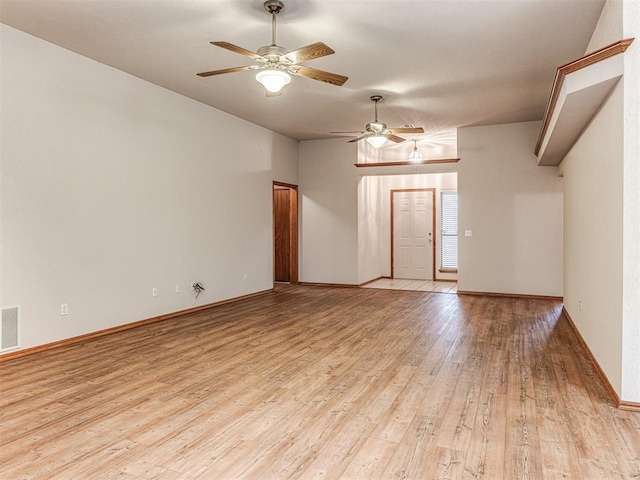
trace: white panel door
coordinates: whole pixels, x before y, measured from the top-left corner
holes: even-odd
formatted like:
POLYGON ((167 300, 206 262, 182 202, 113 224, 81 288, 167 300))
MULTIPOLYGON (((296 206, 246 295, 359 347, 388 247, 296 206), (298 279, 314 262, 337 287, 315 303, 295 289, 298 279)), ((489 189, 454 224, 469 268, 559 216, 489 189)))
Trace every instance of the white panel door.
POLYGON ((433 258, 434 253, 433 232, 433 191, 393 191, 393 278, 433 280, 433 258))

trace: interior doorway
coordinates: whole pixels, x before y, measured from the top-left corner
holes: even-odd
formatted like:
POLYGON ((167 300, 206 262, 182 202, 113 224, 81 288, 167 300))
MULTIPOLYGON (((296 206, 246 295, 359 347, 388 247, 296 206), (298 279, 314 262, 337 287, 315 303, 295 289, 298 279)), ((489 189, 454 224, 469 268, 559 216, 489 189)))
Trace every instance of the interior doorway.
POLYGON ((298 186, 279 182, 273 182, 273 205, 274 269, 274 282, 298 283, 298 186))
POLYGON ((358 217, 359 221, 358 232, 358 274, 360 284, 380 278, 392 279, 394 275, 392 265, 392 232, 390 191, 394 190, 431 189, 435 192, 435 221, 434 236, 435 276, 433 282, 440 281, 454 282, 458 279, 457 271, 444 269, 441 256, 442 238, 442 193, 457 191, 457 172, 445 172, 423 173, 419 171, 409 174, 395 174, 373 175, 377 172, 373 169, 370 175, 362 175, 358 187, 358 217))
POLYGON ((435 232, 436 228, 435 219, 435 188, 424 188, 422 189, 411 189, 391 190, 391 262, 392 278, 396 278, 420 280, 435 280, 435 232))

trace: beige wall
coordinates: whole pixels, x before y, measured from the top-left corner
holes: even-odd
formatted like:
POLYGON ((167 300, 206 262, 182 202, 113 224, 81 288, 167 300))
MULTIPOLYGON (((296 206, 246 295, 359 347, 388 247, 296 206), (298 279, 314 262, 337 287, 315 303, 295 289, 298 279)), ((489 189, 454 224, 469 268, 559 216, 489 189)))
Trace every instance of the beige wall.
POLYGON ((623 203, 622 166, 623 147, 622 112, 623 91, 620 83, 613 94, 563 161, 561 167, 565 181, 565 267, 564 272, 565 306, 614 388, 619 392, 621 387, 622 297, 622 207, 623 203))
POLYGON ((384 254, 382 248, 384 227, 382 218, 383 202, 381 191, 381 177, 374 176, 370 177, 361 177, 358 186, 358 282, 361 284, 385 275, 382 265, 384 254))
POLYGON ((354 165, 357 154, 356 146, 342 138, 337 139, 305 141, 299 143, 299 194, 301 223, 300 228, 300 282, 334 283, 354 285, 358 283, 358 176, 354 165))
POLYGON ((0 24, 2 56, 2 98, 1 151, 2 307, 21 306, 21 346, 30 347, 273 287, 271 195, 273 179, 297 184, 297 142, 0 24), (202 281, 207 290, 196 301, 189 288, 191 281, 202 281), (69 315, 60 316, 60 305, 69 304, 69 315), (175 284, 180 284, 183 293, 175 295, 175 284), (152 287, 158 288, 158 297, 151 297, 152 287))
POLYGON ((565 202, 565 307, 621 400, 640 403, 640 240, 640 114, 640 51, 637 39, 640 35, 640 3, 632 1, 609 0, 606 4, 585 54, 624 38, 637 38, 624 55, 624 75, 610 96, 561 164, 566 183, 565 202))
POLYGON ((556 167, 538 167, 533 151, 540 125, 539 121, 495 126, 462 128, 458 130, 458 153, 461 159, 458 165, 459 221, 459 251, 458 290, 463 291, 562 296, 562 258, 563 186, 556 167), (464 237, 465 230, 472 230, 472 237, 464 237))
POLYGON ((623 380, 621 398, 625 400, 640 403, 640 7, 638 0, 626 0, 623 6, 623 38, 635 38, 634 46, 625 53, 624 94, 624 155, 623 180, 624 199, 623 216, 623 355, 622 376, 623 380))
POLYGON ((586 50, 585 54, 592 52, 622 39, 623 39, 623 2, 620 0, 615 0, 606 2, 586 50))

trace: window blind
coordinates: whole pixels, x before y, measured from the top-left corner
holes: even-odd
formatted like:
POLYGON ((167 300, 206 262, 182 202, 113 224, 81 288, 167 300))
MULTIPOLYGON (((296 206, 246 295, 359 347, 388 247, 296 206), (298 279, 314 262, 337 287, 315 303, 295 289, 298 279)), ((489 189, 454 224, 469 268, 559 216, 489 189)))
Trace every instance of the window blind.
POLYGON ((458 199, 457 192, 441 192, 441 253, 441 268, 446 269, 458 269, 458 199))

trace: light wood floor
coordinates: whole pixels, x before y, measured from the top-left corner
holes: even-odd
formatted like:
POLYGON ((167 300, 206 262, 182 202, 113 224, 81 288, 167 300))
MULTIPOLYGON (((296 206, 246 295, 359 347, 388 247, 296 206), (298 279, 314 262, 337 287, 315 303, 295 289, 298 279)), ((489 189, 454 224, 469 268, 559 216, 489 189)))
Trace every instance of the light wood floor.
POLYGON ((362 288, 390 289, 393 290, 411 290, 427 292, 450 293, 457 293, 457 282, 453 282, 426 280, 422 280, 382 278, 370 283, 363 285, 362 288))
POLYGON ((554 301, 449 295, 419 292, 281 285, 273 293, 46 352, 0 363, 0 479, 29 479, 395 479, 631 479, 640 476, 640 414, 616 410, 561 313, 561 305, 554 301))

